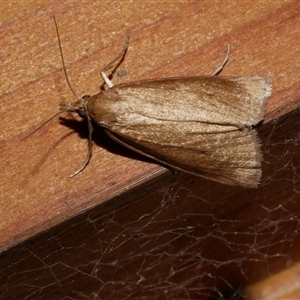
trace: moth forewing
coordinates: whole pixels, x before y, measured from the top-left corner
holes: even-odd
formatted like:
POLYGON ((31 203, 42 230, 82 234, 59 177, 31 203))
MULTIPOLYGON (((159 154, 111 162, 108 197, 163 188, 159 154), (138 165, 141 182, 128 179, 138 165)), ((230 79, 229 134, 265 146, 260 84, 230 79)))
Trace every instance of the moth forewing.
POLYGON ((265 103, 271 92, 270 85, 266 78, 257 76, 251 77, 214 77, 203 76, 197 77, 154 80, 117 85, 90 98, 87 105, 88 115, 97 123, 106 128, 111 138, 129 148, 164 164, 208 179, 232 185, 240 185, 246 187, 256 187, 260 178, 261 155, 259 141, 254 130, 249 127, 258 123, 264 116, 265 103))
POLYGON ((117 85, 92 97, 89 101, 88 106, 88 111, 95 121, 100 124, 99 120, 107 109, 113 115, 137 115, 146 116, 150 118, 168 120, 187 121, 191 120, 211 123, 214 124, 226 124, 239 126, 241 124, 250 126, 255 124, 263 118, 265 103, 270 93, 268 86, 268 80, 264 77, 213 77, 204 76, 200 77, 176 78, 153 80, 117 85), (257 89, 255 95, 251 94, 251 85, 257 85, 257 89), (114 109, 118 109, 118 111, 113 112, 114 109))
MULTIPOLYGON (((106 130, 106 132, 110 138, 128 148, 163 164, 185 172, 211 180, 229 185, 238 185, 247 188, 254 188, 258 185, 261 175, 261 160, 260 147, 255 136, 255 132, 247 133, 244 142, 250 142, 250 146, 245 148, 243 152, 238 155, 232 154, 227 156, 217 155, 213 158, 213 152, 220 149, 212 149, 210 154, 208 150, 205 154, 205 150, 198 150, 199 147, 192 147, 189 149, 177 147, 166 146, 157 144, 146 145, 146 148, 139 140, 138 145, 130 140, 126 140, 126 138, 118 136, 114 133, 106 130), (235 158, 235 162, 229 163, 229 160, 233 157, 235 158), (244 163, 245 155, 249 161, 244 163), (224 161, 219 161, 221 157, 224 161)), ((226 152, 228 148, 232 146, 223 144, 221 151, 226 152)))

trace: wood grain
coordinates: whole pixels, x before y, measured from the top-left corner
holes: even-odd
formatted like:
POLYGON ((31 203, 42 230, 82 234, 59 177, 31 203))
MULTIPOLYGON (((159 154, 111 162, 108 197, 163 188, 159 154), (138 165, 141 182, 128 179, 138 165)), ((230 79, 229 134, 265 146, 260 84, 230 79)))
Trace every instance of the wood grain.
MULTIPOLYGON (((12 246, 17 246, 37 234, 69 220, 68 226, 72 227, 72 218, 101 204, 101 211, 118 210, 127 199, 144 200, 144 192, 149 185, 158 206, 163 193, 154 194, 160 189, 160 182, 169 183, 170 174, 168 170, 133 153, 114 143, 98 128, 95 133, 95 140, 91 162, 83 173, 71 179, 69 177, 84 161, 87 149, 87 125, 77 117, 66 115, 53 121, 30 137, 24 138, 44 121, 57 112, 61 101, 71 101, 72 95, 67 86, 62 69, 56 35, 52 15, 57 17, 68 74, 73 87, 78 95, 97 94, 102 83, 99 72, 122 48, 127 28, 131 30, 129 49, 124 60, 116 72, 126 70, 128 75, 121 77, 113 76, 114 83, 177 76, 205 75, 211 73, 222 60, 229 42, 232 50, 229 62, 221 74, 230 76, 264 75, 270 78, 273 84, 273 93, 267 105, 266 119, 260 130, 264 145, 268 145, 275 119, 299 108, 300 98, 300 48, 299 44, 300 22, 300 3, 296 1, 249 2, 229 1, 128 2, 124 1, 85 2, 77 1, 27 1, 26 4, 1 2, 0 53, 2 75, 0 88, 1 108, 1 177, 0 247, 10 259, 0 262, 2 269, 17 256, 26 255, 12 246), (125 191, 132 191, 133 197, 121 198, 125 191)), ((266 188, 272 168, 266 163, 261 187, 266 189, 265 195, 260 189, 250 192, 196 179, 197 183, 211 189, 209 195, 215 194, 222 199, 243 198, 247 204, 250 198, 273 197, 273 191, 266 188)), ((292 123, 283 120, 280 137, 283 141, 291 133, 296 134, 298 129, 284 126, 300 125, 294 113, 291 117, 292 123)), ((139 215, 128 213, 127 222, 135 222, 139 215)), ((141 209, 133 200, 127 211, 141 209)), ((279 201, 290 196, 281 190, 279 201)), ((7 284, 6 289, 12 288, 9 300, 13 298, 13 285, 7 284)), ((255 275, 250 276, 255 270, 254 265, 248 280, 254 282, 255 275)), ((291 191, 297 190, 295 182, 290 182, 291 191)), ((27 296, 29 291, 24 288, 24 292, 17 295, 27 296)), ((273 270, 283 268, 283 263, 276 265, 273 270)), ((263 271, 258 278, 263 278, 267 275, 263 271)), ((281 153, 275 153, 273 157, 280 157, 281 153)))

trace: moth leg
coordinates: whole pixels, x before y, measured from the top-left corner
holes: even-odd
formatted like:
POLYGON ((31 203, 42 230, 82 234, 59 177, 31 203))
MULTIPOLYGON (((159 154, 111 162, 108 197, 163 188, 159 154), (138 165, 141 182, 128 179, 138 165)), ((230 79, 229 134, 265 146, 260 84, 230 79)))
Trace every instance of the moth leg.
POLYGON ((230 50, 230 44, 228 44, 227 52, 225 57, 223 61, 219 67, 218 65, 218 67, 215 71, 210 74, 210 76, 212 76, 216 75, 223 69, 229 58, 230 50))
POLYGON ((110 88, 112 88, 114 86, 112 82, 102 70, 101 73, 100 73, 104 81, 108 86, 110 88))
POLYGON ((122 50, 118 56, 114 59, 105 67, 103 69, 100 73, 104 81, 108 86, 109 88, 113 87, 113 83, 112 82, 107 76, 104 72, 110 69, 114 66, 115 62, 121 58, 123 58, 127 50, 129 41, 130 34, 130 30, 128 30, 126 36, 126 38, 124 46, 122 50))
POLYGON ((73 174, 69 176, 71 178, 75 176, 85 169, 85 168, 89 162, 92 154, 92 137, 93 127, 90 119, 88 118, 87 117, 88 123, 89 138, 88 141, 88 152, 85 160, 81 167, 74 173, 73 174))

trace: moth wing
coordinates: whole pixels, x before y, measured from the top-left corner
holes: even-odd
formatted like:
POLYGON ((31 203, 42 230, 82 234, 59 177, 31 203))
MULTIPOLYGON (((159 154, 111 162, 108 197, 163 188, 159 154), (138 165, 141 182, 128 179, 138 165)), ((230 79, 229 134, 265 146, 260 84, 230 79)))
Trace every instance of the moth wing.
MULTIPOLYGON (((191 121, 205 122, 214 124, 233 125, 238 127, 249 126, 256 124, 264 117, 265 109, 265 104, 271 93, 271 85, 267 78, 259 76, 247 77, 228 77, 206 76, 200 76, 198 77, 174 78, 144 81, 118 85, 109 90, 105 91, 110 107, 114 101, 115 109, 118 113, 132 113, 150 118, 154 118, 162 120, 191 121)), ((106 102, 101 100, 102 105, 106 102)))
POLYGON ((123 145, 137 152, 153 159, 165 165, 208 179, 230 185, 239 185, 245 187, 257 187, 261 176, 261 158, 260 145, 255 131, 247 128, 240 130, 234 127, 228 127, 206 124, 193 124, 191 131, 191 124, 178 124, 178 122, 171 122, 163 125, 152 124, 152 133, 149 135, 149 129, 147 125, 147 133, 143 135, 143 125, 137 131, 135 127, 129 128, 124 132, 117 130, 118 134, 107 130, 108 135, 114 140, 123 145))

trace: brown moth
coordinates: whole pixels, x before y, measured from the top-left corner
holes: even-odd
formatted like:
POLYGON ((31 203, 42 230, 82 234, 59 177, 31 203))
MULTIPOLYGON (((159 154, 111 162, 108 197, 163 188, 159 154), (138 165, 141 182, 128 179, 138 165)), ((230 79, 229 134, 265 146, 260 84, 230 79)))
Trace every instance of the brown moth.
MULTIPOLYGON (((271 85, 268 79, 260 76, 246 77, 220 77, 214 76, 221 71, 229 58, 229 48, 226 56, 220 67, 209 76, 203 76, 159 79, 126 83, 114 86, 104 72, 111 69, 116 61, 124 56, 127 50, 129 37, 129 31, 124 48, 120 54, 101 71, 101 75, 108 88, 93 96, 85 96, 73 103, 60 103, 60 112, 76 112, 82 117, 87 119, 89 131, 89 149, 87 157, 81 168, 70 177, 76 175, 85 168, 91 158, 93 122, 103 127, 110 138, 132 150, 144 155, 164 165, 208 179, 230 185, 236 185, 248 188, 257 187, 261 176, 261 164, 262 156, 256 131, 251 127, 263 119, 265 111, 265 104, 271 93, 271 85)), ((59 44, 64 72, 67 77, 59 39, 59 44)), ((76 95, 67 79, 72 92, 76 95)), ((58 29, 55 21, 57 33, 59 38, 58 29)))

